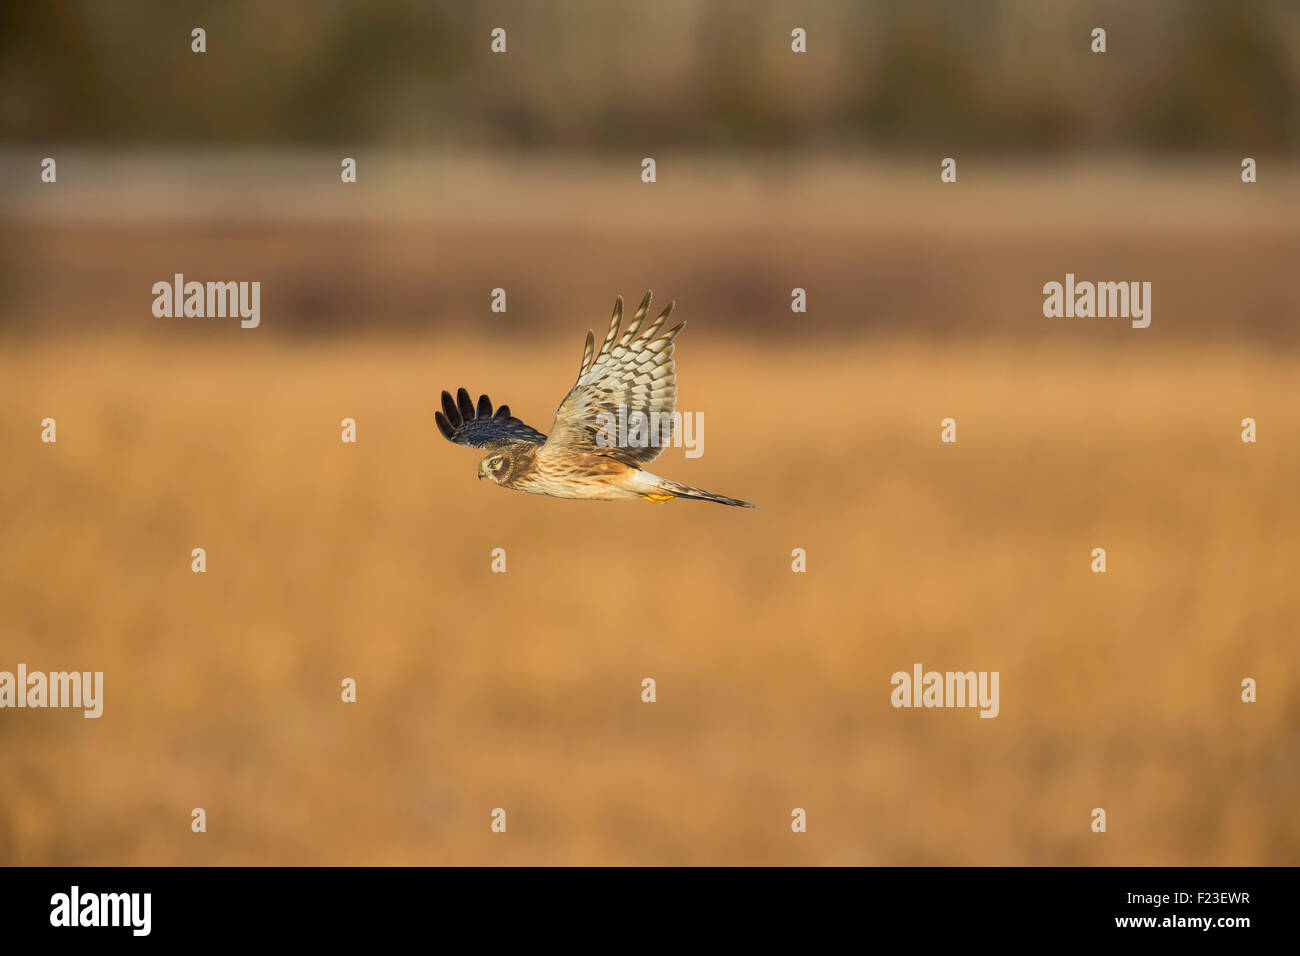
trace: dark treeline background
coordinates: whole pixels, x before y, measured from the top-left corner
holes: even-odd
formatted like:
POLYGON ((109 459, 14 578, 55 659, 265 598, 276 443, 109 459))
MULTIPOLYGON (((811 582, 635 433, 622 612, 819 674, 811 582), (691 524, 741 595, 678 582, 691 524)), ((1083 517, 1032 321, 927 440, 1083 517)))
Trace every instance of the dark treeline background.
MULTIPOLYGON (((1300 4, 1286 0, 1146 0, 1140 3, 1049 0, 819 0, 456 2, 66 2, 10 5, 0 39, 0 221, 0 323, 18 334, 109 325, 117 332, 158 333, 147 290, 178 271, 199 279, 259 278, 268 319, 257 335, 475 331, 514 336, 582 335, 620 291, 634 300, 649 286, 709 320, 698 334, 786 329, 793 287, 810 292, 800 335, 955 334, 1127 342, 1124 323, 1042 322, 1040 287, 1071 272, 1091 279, 1154 282, 1154 338, 1298 341, 1291 282, 1299 252, 1300 4), (510 292, 510 323, 485 312, 496 287, 510 292), (340 158, 357 158, 359 182, 340 185, 340 158), (939 183, 941 158, 958 159, 958 184, 939 183), (58 157, 58 186, 40 182, 40 162, 58 157), (1243 156, 1261 164, 1258 184, 1240 182, 1243 156), (791 53, 792 28, 807 30, 807 54, 791 53), (1091 30, 1107 29, 1107 53, 1091 53, 1091 30), (506 55, 490 52, 493 28, 507 30, 506 55), (641 182, 642 158, 657 159, 657 183, 641 182), (206 29, 206 53, 191 53, 191 29, 206 29)), ((225 335, 220 323, 176 322, 169 335, 225 335)))
POLYGON ((175 3, 66 1, 8 5, 0 42, 0 135, 8 142, 197 143, 333 143, 347 141, 492 147, 610 149, 641 142, 707 147, 871 146, 905 150, 947 144, 1000 150, 1070 148, 1216 149, 1247 140, 1257 150, 1294 150, 1300 139, 1300 5, 1289 0, 1169 0, 1070 2, 1063 0, 815 0, 811 2, 662 0, 651 4, 579 0, 543 2, 258 2, 250 0, 175 3), (485 71, 491 29, 507 29, 509 52, 485 71), (207 30, 207 54, 194 61, 188 34, 197 25, 207 30), (1105 57, 1089 52, 1089 32, 1100 25, 1109 31, 1105 57), (790 30, 806 29, 810 56, 790 56, 790 30))

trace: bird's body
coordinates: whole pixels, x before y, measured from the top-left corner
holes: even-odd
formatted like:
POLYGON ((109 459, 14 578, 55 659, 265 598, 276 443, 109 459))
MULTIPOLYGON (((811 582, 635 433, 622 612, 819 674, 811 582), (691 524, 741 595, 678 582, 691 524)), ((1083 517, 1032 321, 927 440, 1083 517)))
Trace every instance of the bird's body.
POLYGON ((751 504, 660 477, 640 467, 658 457, 663 442, 617 445, 610 424, 631 411, 663 425, 655 429, 665 442, 670 438, 676 393, 672 343, 684 322, 663 333, 658 332, 674 307, 672 302, 652 324, 640 329, 652 298, 648 292, 629 327, 619 335, 623 304, 619 296, 609 330, 599 352, 595 350, 593 333, 589 331, 578 379, 558 409, 549 437, 511 416, 508 405, 494 410, 486 394, 475 405, 466 389, 459 389, 455 402, 447 391, 442 392, 443 410, 435 415, 441 433, 452 442, 490 449, 479 465, 479 477, 513 490, 554 497, 593 500, 631 500, 664 501, 680 497, 753 508, 751 504))
POLYGON ((524 442, 514 442, 502 449, 507 466, 496 476, 486 467, 483 475, 504 487, 523 492, 557 497, 602 500, 636 497, 635 493, 624 488, 636 470, 611 458, 578 459, 568 454, 555 454, 554 449, 548 450, 546 444, 536 445, 524 442))

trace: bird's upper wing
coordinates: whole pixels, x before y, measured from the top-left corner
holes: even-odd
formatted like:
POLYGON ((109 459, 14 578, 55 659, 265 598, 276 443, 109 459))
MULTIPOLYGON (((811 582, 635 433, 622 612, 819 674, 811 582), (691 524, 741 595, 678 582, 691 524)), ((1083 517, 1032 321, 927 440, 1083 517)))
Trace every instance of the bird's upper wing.
POLYGON ((435 412, 435 419, 439 429, 448 440, 460 444, 481 448, 489 448, 513 442, 522 441, 540 445, 546 441, 546 435, 511 416, 509 406, 502 405, 494 411, 488 396, 481 394, 476 407, 465 388, 459 388, 455 402, 447 391, 442 392, 443 411, 435 412))
POLYGON ((547 449, 580 449, 600 453, 637 468, 654 460, 672 436, 671 418, 676 400, 674 338, 686 323, 659 332, 675 306, 673 302, 647 327, 641 328, 653 296, 647 292, 629 326, 619 334, 623 310, 622 296, 617 297, 609 329, 598 352, 592 331, 588 332, 578 380, 558 408, 547 449), (649 435, 659 434, 652 444, 630 439, 626 446, 617 444, 623 433, 609 429, 609 422, 627 421, 627 433, 635 433, 637 412, 656 423, 649 435))

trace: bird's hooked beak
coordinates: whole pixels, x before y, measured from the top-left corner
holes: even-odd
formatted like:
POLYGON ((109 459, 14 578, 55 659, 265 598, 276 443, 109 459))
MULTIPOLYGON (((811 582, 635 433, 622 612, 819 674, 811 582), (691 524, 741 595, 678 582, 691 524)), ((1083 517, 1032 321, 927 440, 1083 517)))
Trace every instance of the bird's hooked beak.
POLYGON ((484 478, 485 474, 484 467, 481 461, 478 470, 478 479, 481 480, 484 478))

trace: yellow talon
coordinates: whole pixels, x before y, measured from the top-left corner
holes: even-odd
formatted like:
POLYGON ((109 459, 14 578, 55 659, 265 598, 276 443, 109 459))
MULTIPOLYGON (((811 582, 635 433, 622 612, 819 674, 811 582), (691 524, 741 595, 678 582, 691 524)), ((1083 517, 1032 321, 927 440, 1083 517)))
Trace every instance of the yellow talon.
POLYGON ((677 496, 669 494, 657 494, 651 493, 643 496, 645 500, 656 502, 662 502, 670 500, 677 496))

